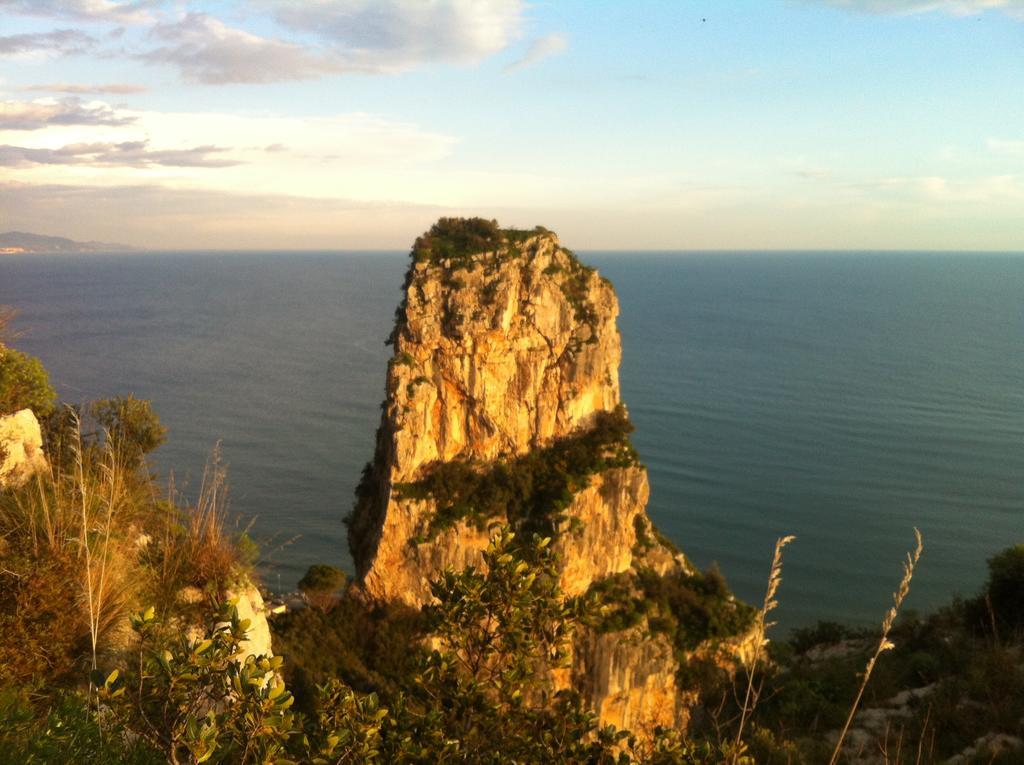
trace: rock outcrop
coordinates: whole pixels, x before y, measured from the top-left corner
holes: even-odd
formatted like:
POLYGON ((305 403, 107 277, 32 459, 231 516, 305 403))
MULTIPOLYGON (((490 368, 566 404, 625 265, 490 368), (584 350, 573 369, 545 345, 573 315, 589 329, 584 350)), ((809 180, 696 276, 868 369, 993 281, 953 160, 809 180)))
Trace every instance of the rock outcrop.
POLYGON ((251 655, 273 657, 272 636, 267 616, 268 611, 258 587, 250 578, 244 577, 234 590, 227 592, 227 599, 234 599, 240 619, 248 619, 250 624, 246 639, 239 644, 241 658, 251 655))
MULTIPOLYGON (((272 635, 268 618, 269 611, 257 585, 247 573, 240 572, 234 585, 224 593, 225 600, 234 603, 240 620, 250 620, 246 639, 239 643, 238 661, 243 661, 248 655, 273 657, 272 635)), ((194 586, 186 586, 178 592, 179 603, 185 606, 195 606, 207 601, 203 591, 194 586)), ((204 635, 204 627, 199 623, 185 624, 184 628, 189 639, 198 640, 204 635)))
POLYGON ((21 487, 35 474, 48 469, 48 463, 42 448, 42 437, 39 423, 32 411, 27 408, 6 416, 0 416, 0 490, 21 487))
MULTIPOLYGON (((649 494, 647 474, 629 442, 630 425, 620 397, 618 370, 621 357, 617 299, 611 284, 582 263, 549 230, 501 231, 492 221, 443 219, 416 242, 391 340, 395 351, 387 370, 387 393, 373 461, 366 466, 348 526, 359 588, 371 599, 421 606, 430 599, 429 583, 443 568, 478 564, 495 524, 549 535, 559 555, 562 590, 573 596, 608 582, 642 600, 660 576, 681 582, 693 574, 684 557, 656 533, 644 511, 649 494)), ((686 704, 675 683, 680 647, 669 629, 652 637, 645 614, 628 624, 582 634, 575 646, 572 679, 604 721, 636 730, 679 723, 686 704)))

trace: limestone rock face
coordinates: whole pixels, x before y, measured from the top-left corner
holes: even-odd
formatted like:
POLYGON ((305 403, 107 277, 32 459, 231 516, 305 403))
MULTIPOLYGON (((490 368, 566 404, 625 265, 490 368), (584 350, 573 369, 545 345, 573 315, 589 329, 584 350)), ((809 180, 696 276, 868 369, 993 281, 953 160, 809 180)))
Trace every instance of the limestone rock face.
MULTIPOLYGON (((492 232, 489 246, 440 258, 448 243, 433 250, 417 242, 392 336, 395 354, 388 366, 386 394, 374 457, 365 470, 349 525, 349 540, 357 570, 356 584, 368 599, 422 606, 431 599, 429 584, 444 569, 479 564, 493 525, 525 522, 509 503, 489 502, 485 518, 471 516, 478 506, 468 501, 453 515, 450 492, 445 506, 436 491, 410 491, 440 474, 456 482, 474 476, 503 475, 550 458, 561 472, 558 448, 598 434, 609 417, 622 417, 618 372, 621 355, 617 299, 611 284, 583 265, 548 230, 532 232, 492 232)), ((584 593, 596 583, 618 574, 631 594, 640 593, 639 576, 684 577, 693 574, 684 556, 659 537, 645 513, 649 490, 646 472, 627 441, 625 459, 600 459, 553 501, 559 511, 548 527, 559 560, 562 591, 571 596, 584 593)), ((685 723, 693 696, 677 686, 678 652, 670 637, 650 629, 645 617, 640 625, 601 634, 585 632, 573 644, 573 671, 554 677, 558 686, 579 689, 603 722, 640 732, 685 723)))
POLYGON ((670 642, 661 634, 646 637, 641 628, 599 635, 586 634, 574 652, 574 684, 592 704, 602 723, 649 736, 658 726, 676 728, 683 727, 688 717, 688 709, 693 700, 681 692, 676 680, 677 665, 670 642))
MULTIPOLYGON (((395 353, 387 372, 387 396, 374 460, 365 477, 364 490, 350 523, 350 540, 362 587, 374 598, 421 606, 429 597, 428 582, 445 566, 461 567, 476 562, 489 537, 486 531, 459 522, 425 543, 417 542, 437 508, 431 500, 402 498, 395 487, 422 479, 432 466, 454 460, 483 464, 520 455, 592 426, 596 412, 613 412, 620 403, 618 371, 622 351, 616 321, 619 310, 613 287, 562 247, 553 233, 543 232, 465 259, 458 267, 447 261, 414 263, 410 268, 393 338, 395 353)), ((587 487, 575 495, 567 512, 577 532, 556 537, 565 563, 562 585, 570 595, 584 592, 595 579, 630 568, 636 538, 634 518, 642 512, 648 496, 646 471, 636 464, 595 475, 587 487)))
POLYGON ((20 487, 37 473, 48 469, 48 464, 42 449, 42 437, 39 423, 31 410, 25 409, 12 414, 0 417, 0 490, 20 487))

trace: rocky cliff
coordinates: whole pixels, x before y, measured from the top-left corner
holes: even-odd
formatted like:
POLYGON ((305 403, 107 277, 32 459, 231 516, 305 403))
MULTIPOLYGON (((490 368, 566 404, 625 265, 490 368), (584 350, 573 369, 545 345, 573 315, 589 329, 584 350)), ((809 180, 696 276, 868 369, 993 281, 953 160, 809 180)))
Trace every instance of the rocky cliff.
POLYGON ((374 458, 366 467, 348 525, 359 585, 370 598, 419 606, 429 599, 429 581, 445 568, 476 564, 495 524, 550 536, 559 555, 562 589, 571 596, 596 589, 619 596, 611 611, 629 601, 628 615, 578 639, 573 679, 606 721, 635 728, 679 722, 682 706, 675 684, 680 648, 671 611, 671 594, 701 579, 681 555, 656 533, 644 511, 649 493, 647 475, 629 441, 630 423, 621 401, 618 376, 621 348, 616 322, 620 307, 611 284, 577 259, 549 230, 502 230, 490 221, 443 219, 415 243, 392 336, 394 353, 387 370, 387 393, 374 458), (653 638, 647 620, 658 615, 663 629, 653 638))

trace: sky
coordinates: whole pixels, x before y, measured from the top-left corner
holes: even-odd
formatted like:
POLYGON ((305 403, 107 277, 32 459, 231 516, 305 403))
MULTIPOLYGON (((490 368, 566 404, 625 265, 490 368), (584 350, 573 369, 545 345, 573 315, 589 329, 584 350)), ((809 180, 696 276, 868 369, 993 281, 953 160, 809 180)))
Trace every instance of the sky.
POLYGON ((403 249, 441 215, 481 215, 515 227, 547 226, 570 247, 585 249, 882 249, 1024 250, 1024 0, 379 0, 207 0, 0 0, 0 228, 166 249, 403 249))

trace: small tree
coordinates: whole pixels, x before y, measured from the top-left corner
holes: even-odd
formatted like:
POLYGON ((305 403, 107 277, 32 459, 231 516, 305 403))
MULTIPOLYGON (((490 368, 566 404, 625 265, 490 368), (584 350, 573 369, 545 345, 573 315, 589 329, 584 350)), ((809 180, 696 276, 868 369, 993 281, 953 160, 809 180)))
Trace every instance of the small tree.
POLYGON ((1008 548, 988 560, 989 575, 986 592, 995 615, 1002 621, 1012 627, 1024 627, 1024 544, 1019 544, 1008 548))
POLYGON ((26 408, 30 409, 40 418, 46 417, 54 410, 56 394, 51 384, 46 370, 38 359, 11 348, 0 345, 0 415, 18 411, 26 408))
POLYGON ((344 572, 336 567, 324 564, 314 564, 309 567, 306 573, 298 583, 298 587, 310 603, 324 611, 334 602, 336 594, 346 583, 347 578, 344 572))
POLYGON ((105 431, 114 449, 129 463, 138 464, 145 455, 153 451, 165 441, 166 429, 153 409, 150 401, 136 398, 132 394, 95 401, 91 406, 92 413, 98 423, 105 431))

